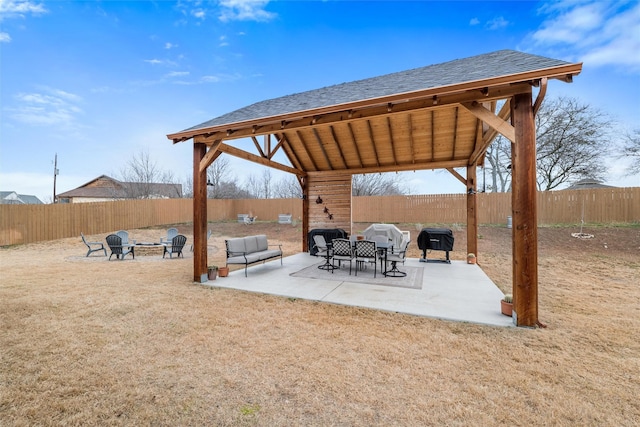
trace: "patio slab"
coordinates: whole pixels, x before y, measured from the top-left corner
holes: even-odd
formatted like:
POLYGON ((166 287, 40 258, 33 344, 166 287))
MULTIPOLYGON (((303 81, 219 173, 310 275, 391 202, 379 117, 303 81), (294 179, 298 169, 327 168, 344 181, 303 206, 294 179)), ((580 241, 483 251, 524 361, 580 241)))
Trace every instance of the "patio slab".
POLYGON ((326 274, 326 279, 308 279, 290 276, 291 274, 322 261, 319 257, 311 256, 307 253, 299 253, 283 259, 283 265, 277 260, 249 266, 247 278, 244 274, 244 269, 231 272, 228 277, 206 282, 202 285, 297 298, 395 312, 441 319, 506 327, 514 327, 512 319, 500 313, 500 300, 503 294, 478 265, 471 265, 463 261, 453 261, 449 264, 443 263, 424 263, 414 258, 407 259, 405 265, 423 268, 423 278, 422 289, 415 289, 351 282, 334 278, 330 272, 321 272, 320 277, 326 274))

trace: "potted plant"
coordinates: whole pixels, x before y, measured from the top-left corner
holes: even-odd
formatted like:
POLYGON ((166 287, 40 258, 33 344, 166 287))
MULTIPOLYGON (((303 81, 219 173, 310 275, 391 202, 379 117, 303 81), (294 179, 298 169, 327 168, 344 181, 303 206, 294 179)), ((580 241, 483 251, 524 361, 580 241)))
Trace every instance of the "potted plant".
POLYGON ((222 266, 218 268, 218 273, 220 277, 227 277, 229 273, 229 267, 227 266, 222 266))
POLYGON ((468 253, 467 258, 467 263, 470 264, 476 264, 476 257, 474 253, 468 253))
POLYGON ((501 310, 502 314, 508 316, 512 317, 512 313, 513 299, 512 294, 507 294, 502 298, 501 303, 501 310))
POLYGON ((212 265, 207 267, 208 271, 208 279, 211 280, 215 280, 217 276, 218 266, 212 265))

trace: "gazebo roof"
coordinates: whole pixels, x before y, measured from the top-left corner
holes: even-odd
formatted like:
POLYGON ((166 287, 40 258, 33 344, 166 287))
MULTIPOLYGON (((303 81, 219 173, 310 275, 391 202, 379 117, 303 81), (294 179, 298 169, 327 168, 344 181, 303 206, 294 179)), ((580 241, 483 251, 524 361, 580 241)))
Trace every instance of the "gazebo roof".
POLYGON ((530 91, 532 85, 546 87, 546 79, 570 80, 581 71, 581 65, 511 50, 503 50, 472 57, 327 87, 263 101, 253 104, 168 136, 175 143, 190 139, 216 146, 216 150, 304 176, 308 173, 325 172, 363 173, 393 171, 461 167, 473 164, 481 160, 487 147, 499 132, 513 140, 512 129, 506 121, 510 115, 508 101, 514 94, 530 91), (259 154, 248 153, 222 141, 252 137, 259 154), (272 156, 281 146, 292 166, 274 162, 272 156), (259 135, 268 135, 262 148, 257 140, 259 135), (507 103, 499 113, 495 109, 503 99, 507 103), (277 144, 271 147, 271 136, 275 137, 277 144))
POLYGON ((524 73, 562 66, 571 65, 567 62, 509 50, 495 52, 375 77, 331 86, 258 102, 194 126, 179 133, 191 133, 195 131, 228 126, 254 120, 262 120, 273 117, 334 106, 345 105, 365 100, 373 102, 376 98, 384 98, 396 95, 411 97, 412 93, 435 88, 442 88, 463 83, 480 82, 501 77, 509 78, 524 73))

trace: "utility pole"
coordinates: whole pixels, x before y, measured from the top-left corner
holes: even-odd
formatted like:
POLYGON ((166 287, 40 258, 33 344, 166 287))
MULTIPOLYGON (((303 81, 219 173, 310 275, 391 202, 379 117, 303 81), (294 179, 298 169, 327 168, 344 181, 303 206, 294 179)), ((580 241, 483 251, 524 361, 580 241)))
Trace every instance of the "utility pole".
POLYGON ((57 152, 55 155, 54 164, 54 168, 53 187, 53 202, 54 204, 57 203, 56 188, 56 178, 59 173, 59 171, 57 168, 57 152))

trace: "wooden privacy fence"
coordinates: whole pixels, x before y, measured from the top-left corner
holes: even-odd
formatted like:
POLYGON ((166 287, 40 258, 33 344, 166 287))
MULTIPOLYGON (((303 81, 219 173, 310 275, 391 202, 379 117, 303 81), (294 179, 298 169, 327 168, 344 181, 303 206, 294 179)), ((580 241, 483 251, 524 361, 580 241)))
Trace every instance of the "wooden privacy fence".
MULTIPOLYGON (((88 235, 114 232, 120 229, 130 229, 193 222, 193 199, 169 199, 165 200, 137 200, 91 203, 40 205, 0 205, 0 246, 50 240, 78 236, 82 232, 88 235)), ((579 224, 584 217, 584 223, 640 223, 640 187, 542 192, 538 193, 538 224, 579 224)), ((443 224, 466 223, 466 194, 451 195, 423 195, 367 197, 354 197, 352 207, 353 222, 364 223, 402 223, 443 224)), ((238 214, 246 213, 258 217, 258 221, 278 221, 278 214, 291 214, 294 222, 302 219, 302 201, 298 199, 216 199, 208 201, 208 221, 236 220, 238 214)), ((507 217, 511 215, 511 193, 480 193, 478 197, 479 224, 506 224, 507 217)))

